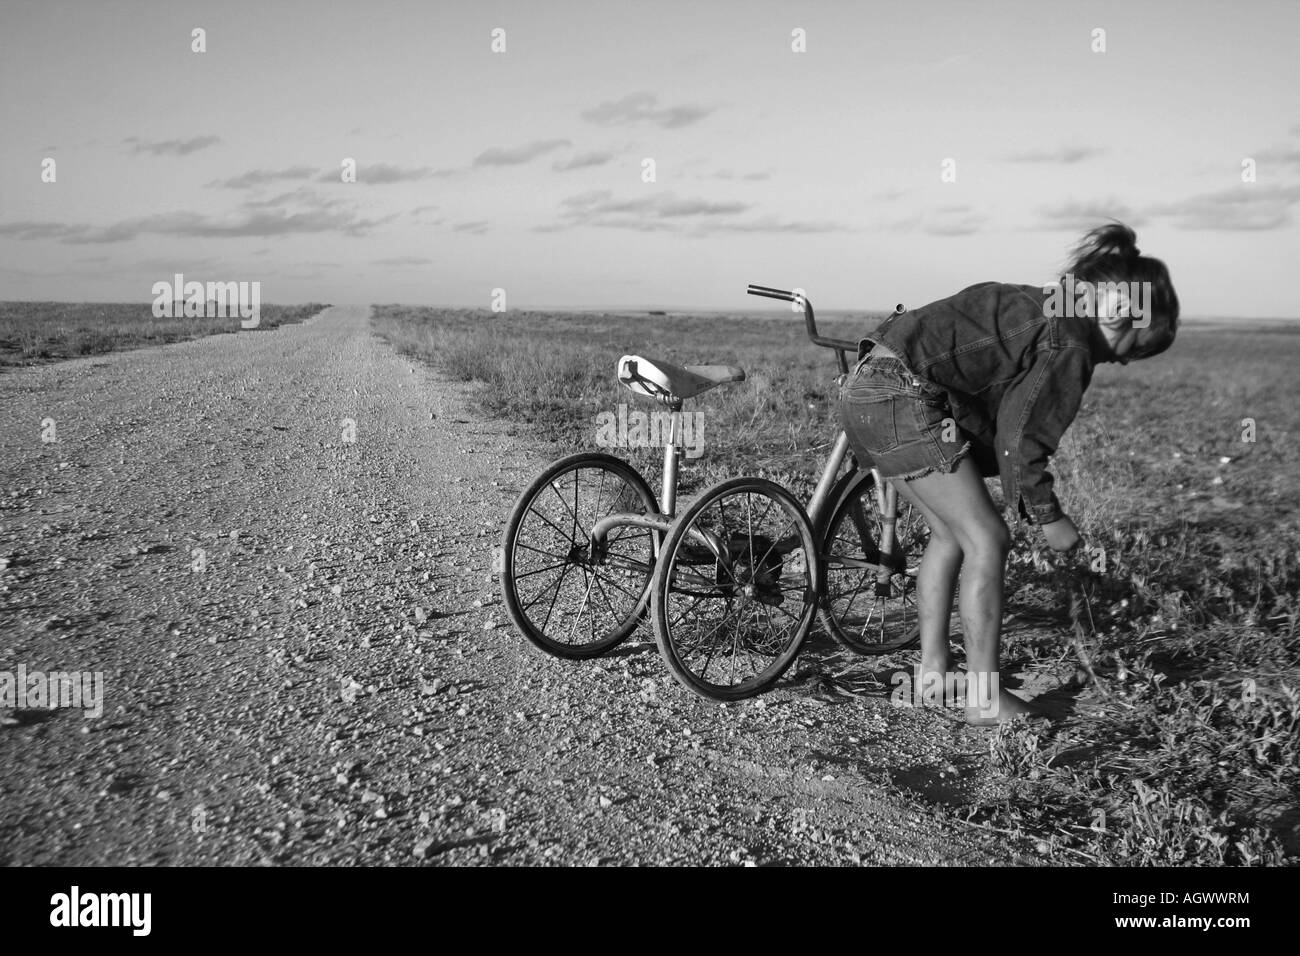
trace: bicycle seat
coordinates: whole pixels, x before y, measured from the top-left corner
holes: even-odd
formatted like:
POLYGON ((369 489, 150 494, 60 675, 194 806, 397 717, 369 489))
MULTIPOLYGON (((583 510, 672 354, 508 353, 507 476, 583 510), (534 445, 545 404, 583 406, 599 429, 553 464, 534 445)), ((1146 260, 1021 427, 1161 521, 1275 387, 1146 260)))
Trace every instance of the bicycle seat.
POLYGON ((624 355, 617 364, 618 381, 634 393, 654 398, 668 404, 695 396, 723 384, 745 380, 746 374, 742 368, 723 365, 697 365, 679 366, 660 360, 652 360, 638 355, 624 355))

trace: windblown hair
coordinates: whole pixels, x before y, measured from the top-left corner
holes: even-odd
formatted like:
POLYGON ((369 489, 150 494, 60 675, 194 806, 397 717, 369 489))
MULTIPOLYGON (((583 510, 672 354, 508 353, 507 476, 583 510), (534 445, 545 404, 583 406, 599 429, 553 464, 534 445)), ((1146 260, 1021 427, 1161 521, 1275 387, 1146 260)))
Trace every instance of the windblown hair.
POLYGON ((1134 359, 1151 357, 1167 349, 1174 340, 1178 326, 1180 310, 1179 301, 1166 266, 1161 260, 1141 255, 1136 243, 1136 233, 1129 227, 1117 221, 1093 229, 1086 234, 1072 252, 1072 260, 1067 269, 1077 282, 1150 282, 1151 295, 1148 304, 1150 323, 1148 327, 1136 330, 1137 336, 1128 354, 1134 359))

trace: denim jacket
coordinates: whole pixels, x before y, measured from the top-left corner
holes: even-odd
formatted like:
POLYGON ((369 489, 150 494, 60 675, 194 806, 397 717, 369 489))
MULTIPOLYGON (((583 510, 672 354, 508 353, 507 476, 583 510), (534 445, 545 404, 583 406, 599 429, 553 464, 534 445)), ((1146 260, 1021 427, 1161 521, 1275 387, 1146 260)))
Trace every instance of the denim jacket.
POLYGON ((1078 411, 1096 363, 1114 356, 1094 320, 1086 317, 1049 317, 1044 306, 1046 294, 1041 287, 985 282, 919 308, 890 316, 859 345, 860 357, 876 342, 893 351, 914 375, 946 392, 955 422, 972 441, 974 459, 985 478, 1000 475, 1006 506, 1042 525, 1063 517, 1046 464, 1078 411))

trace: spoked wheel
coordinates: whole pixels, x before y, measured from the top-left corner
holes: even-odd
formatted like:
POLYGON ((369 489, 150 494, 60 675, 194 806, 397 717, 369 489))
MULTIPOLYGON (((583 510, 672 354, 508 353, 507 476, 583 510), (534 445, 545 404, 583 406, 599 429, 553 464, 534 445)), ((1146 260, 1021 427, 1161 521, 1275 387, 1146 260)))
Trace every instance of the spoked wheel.
POLYGON ((657 531, 631 527, 617 527, 608 535, 603 554, 592 555, 590 533, 595 521, 614 513, 657 514, 655 496, 639 473, 627 463, 610 455, 583 453, 554 462, 524 491, 510 515, 502 542, 501 587, 506 610, 517 629, 537 647, 562 658, 597 657, 630 636, 645 613, 655 561, 657 531))
POLYGON ((707 489, 676 521, 666 536, 654 583, 651 610, 658 646, 674 677, 696 693, 718 700, 737 700, 757 694, 776 682, 794 660, 810 627, 816 607, 816 553, 811 526, 802 506, 789 492, 768 480, 739 477, 707 489))
POLYGON ((894 545, 887 554, 881 551, 883 525, 877 485, 869 472, 842 498, 832 514, 822 538, 822 564, 825 586, 819 609, 821 623, 838 643, 860 654, 879 655, 907 647, 919 640, 919 622, 916 592, 918 566, 930 533, 921 515, 903 496, 898 497, 894 545), (882 566, 889 572, 887 583, 880 582, 878 572, 882 566))

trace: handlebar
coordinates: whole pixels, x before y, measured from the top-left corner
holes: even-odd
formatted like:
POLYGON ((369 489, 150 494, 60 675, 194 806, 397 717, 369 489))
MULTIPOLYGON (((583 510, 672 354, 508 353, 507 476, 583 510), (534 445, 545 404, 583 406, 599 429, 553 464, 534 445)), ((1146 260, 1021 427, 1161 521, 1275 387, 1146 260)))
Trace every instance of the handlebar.
MULTIPOLYGON (((791 291, 751 284, 747 287, 747 294, 777 299, 784 301, 802 303, 808 337, 816 345, 836 350, 838 363, 842 372, 847 374, 848 368, 846 353, 852 352, 856 355, 859 345, 857 341, 832 338, 820 335, 816 328, 814 311, 810 300, 799 290, 791 291)), ((905 311, 903 304, 898 304, 895 309, 895 314, 905 311)))

